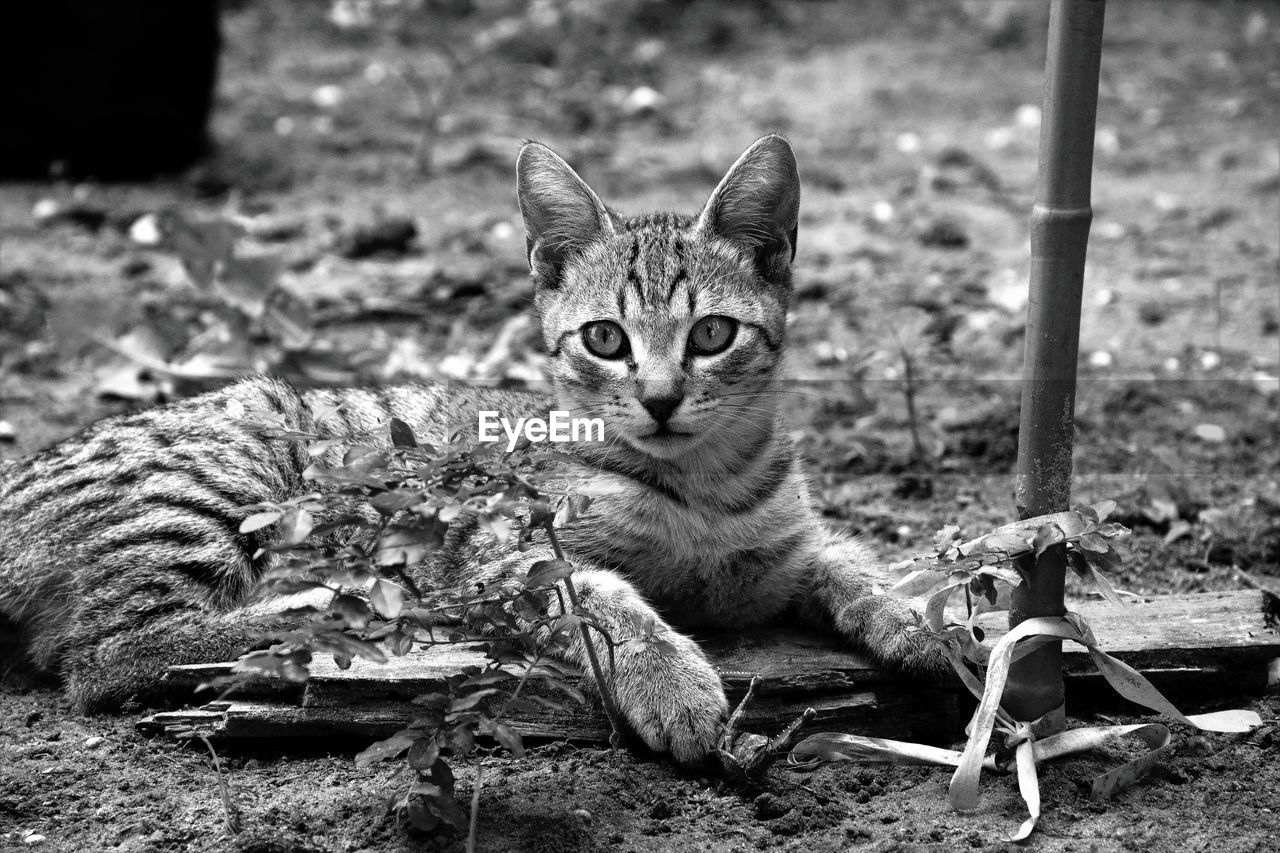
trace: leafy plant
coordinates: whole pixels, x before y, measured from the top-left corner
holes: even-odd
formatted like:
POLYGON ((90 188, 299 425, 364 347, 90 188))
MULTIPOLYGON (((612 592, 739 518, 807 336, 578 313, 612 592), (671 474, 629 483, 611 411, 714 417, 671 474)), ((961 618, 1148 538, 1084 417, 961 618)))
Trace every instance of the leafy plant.
POLYGON ((1071 568, 1107 600, 1122 606, 1125 601, 1104 574, 1121 563, 1114 542, 1129 534, 1126 527, 1105 521, 1116 505, 1109 501, 1015 522, 968 541, 960 541, 958 527, 949 524, 936 535, 934 554, 909 560, 896 566, 908 573, 889 591, 900 596, 925 596, 924 626, 942 640, 942 648, 965 687, 979 700, 963 752, 891 740, 836 733, 815 733, 794 748, 790 761, 801 764, 824 760, 938 764, 955 767, 949 798, 955 809, 967 812, 977 807, 980 770, 1017 771, 1019 788, 1031 814, 1010 839, 1024 841, 1034 829, 1041 814, 1036 763, 1092 748, 1120 734, 1140 737, 1152 751, 1094 780, 1092 798, 1101 799, 1139 779, 1172 750, 1170 730, 1159 724, 1089 727, 1062 732, 1053 731, 1048 719, 1019 721, 1000 705, 1012 662, 1047 642, 1069 640, 1085 646, 1105 680, 1125 698, 1203 730, 1243 731, 1262 722, 1255 712, 1228 711, 1190 716, 1182 714, 1138 671, 1102 650, 1084 618, 1074 612, 1058 618, 1042 617, 1023 620, 993 646, 987 646, 978 616, 1009 609, 1009 592, 1023 580, 1021 561, 1039 556, 1052 546, 1065 546, 1071 568), (947 622, 947 603, 962 590, 965 597, 964 620, 947 622), (1003 736, 994 752, 987 753, 994 731, 1003 736))
MULTIPOLYGON (((360 767, 403 756, 390 806, 420 830, 474 827, 482 781, 477 763, 470 819, 456 800, 452 762, 472 754, 478 737, 490 738, 519 757, 524 751, 521 735, 506 720, 516 709, 561 711, 586 699, 554 656, 566 648, 572 631, 601 633, 612 655, 613 641, 590 612, 579 606, 572 582, 572 567, 560 553, 554 527, 572 521, 588 508, 591 498, 555 489, 567 476, 554 465, 569 458, 556 451, 531 451, 528 444, 506 454, 498 444, 468 446, 456 435, 439 448, 418 440, 409 425, 393 417, 388 425, 392 442, 368 434, 329 438, 289 428, 280 420, 266 417, 244 423, 268 439, 303 442, 313 460, 302 475, 316 490, 288 500, 254 505, 240 527, 245 534, 275 526, 277 541, 262 550, 276 558, 261 580, 264 591, 273 595, 318 594, 329 600, 289 611, 295 626, 272 635, 271 647, 244 656, 219 686, 235 686, 248 676, 305 681, 314 656, 327 653, 341 669, 360 658, 380 663, 418 648, 452 643, 479 646, 489 663, 483 668, 443 679, 437 688, 413 699, 421 709, 405 727, 361 752, 355 760, 360 767), (502 541, 514 536, 522 552, 545 537, 559 558, 534 562, 529 568, 454 587, 426 588, 420 581, 453 525, 466 518, 502 541)), ((611 721, 622 727, 599 662, 593 665, 611 721)), ((666 643, 652 630, 629 642, 666 643)), ((243 417, 243 409, 232 405, 231 414, 243 417)))

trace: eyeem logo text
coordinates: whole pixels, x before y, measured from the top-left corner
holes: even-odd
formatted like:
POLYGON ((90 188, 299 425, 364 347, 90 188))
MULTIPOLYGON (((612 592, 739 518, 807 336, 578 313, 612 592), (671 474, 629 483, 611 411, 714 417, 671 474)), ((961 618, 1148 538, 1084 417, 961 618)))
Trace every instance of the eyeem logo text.
POLYGON ((504 433, 508 442, 507 452, 514 450, 522 435, 531 442, 555 442, 604 441, 604 421, 600 418, 573 418, 568 411, 556 410, 550 411, 548 419, 537 417, 517 418, 513 426, 509 418, 501 417, 498 411, 482 410, 478 412, 478 437, 480 442, 498 442, 504 433))

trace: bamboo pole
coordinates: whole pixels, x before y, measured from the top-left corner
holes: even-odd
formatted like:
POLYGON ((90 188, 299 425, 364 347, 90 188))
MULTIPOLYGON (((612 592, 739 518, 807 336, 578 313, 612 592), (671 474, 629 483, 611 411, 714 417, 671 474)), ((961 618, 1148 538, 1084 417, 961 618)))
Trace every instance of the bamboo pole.
MULTIPOLYGON (((1030 224, 1032 250, 1015 498, 1020 519, 1069 509, 1077 361, 1084 264, 1091 217, 1090 189, 1105 0, 1051 0, 1036 197, 1030 224)), ((1017 720, 1032 721, 1047 714, 1044 730, 1060 731, 1065 722, 1060 642, 1052 643, 1022 658, 1013 666, 1003 705, 1017 720)), ((1063 616, 1066 551, 1060 544, 1023 564, 1025 580, 1013 593, 1010 624, 1035 616, 1063 616)))

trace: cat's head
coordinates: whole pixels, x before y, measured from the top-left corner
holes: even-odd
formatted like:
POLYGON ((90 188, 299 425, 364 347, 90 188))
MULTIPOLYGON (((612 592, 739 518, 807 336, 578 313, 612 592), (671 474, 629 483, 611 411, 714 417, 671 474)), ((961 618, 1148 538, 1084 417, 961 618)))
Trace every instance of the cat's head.
POLYGON ((780 364, 786 316, 791 291, 790 266, 795 253, 800 189, 795 156, 786 140, 775 135, 759 139, 735 162, 696 217, 662 214, 625 218, 610 210, 562 158, 540 143, 525 143, 517 160, 518 195, 526 231, 529 261, 553 380, 561 403, 583 414, 604 418, 608 430, 644 454, 674 460, 710 441, 731 441, 765 418, 772 422, 772 382, 780 364))

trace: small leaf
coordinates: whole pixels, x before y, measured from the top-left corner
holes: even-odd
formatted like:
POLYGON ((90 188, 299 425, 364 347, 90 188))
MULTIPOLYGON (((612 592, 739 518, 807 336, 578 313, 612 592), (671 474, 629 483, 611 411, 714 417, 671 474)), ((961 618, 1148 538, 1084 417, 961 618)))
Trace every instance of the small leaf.
POLYGON ((440 823, 440 819, 426 807, 423 798, 415 797, 410 799, 405 809, 407 819, 411 826, 424 833, 432 833, 440 823))
POLYGON ((338 438, 324 439, 311 442, 307 445, 307 453, 309 457, 316 457, 321 455, 330 449, 344 445, 349 439, 340 437, 338 438))
POLYGON ((490 686, 510 680, 515 677, 511 673, 497 669, 492 669, 478 674, 469 678, 459 686, 459 689, 473 687, 490 686))
POLYGON ((311 514, 306 510, 300 507, 294 506, 285 512, 281 520, 281 543, 287 545, 296 545, 305 541, 312 531, 314 520, 311 514))
POLYGON ((384 579, 378 579, 371 588, 369 594, 370 601, 379 613, 388 619, 396 619, 400 614, 403 608, 403 590, 398 586, 384 579))
POLYGON ((1096 515, 1096 523, 1103 523, 1109 515, 1114 512, 1117 506, 1116 502, 1112 500, 1103 500, 1091 507, 1096 515))
POLYGON ((992 553, 999 554, 1009 557, 1017 556, 1030 550, 1030 545, 1028 539, 1021 535, 1013 533, 993 533, 979 539, 975 548, 969 553, 992 553))
POLYGON ((523 757, 525 752, 520 734, 506 724, 494 723, 491 727, 493 737, 516 757, 523 757))
POLYGON ((1095 567, 1091 567, 1091 576, 1097 590, 1108 602, 1120 606, 1126 606, 1124 601, 1107 578, 1095 567))
POLYGON ((450 729, 448 736, 448 746, 454 757, 462 756, 471 752, 474 747, 475 737, 471 729, 463 725, 458 725, 450 729))
POLYGON ((960 531, 960 526, 953 524, 948 524, 937 531, 933 540, 933 547, 936 553, 940 555, 946 552, 959 537, 960 531))
POLYGON ((408 424, 396 417, 391 417, 389 426, 392 442, 395 447, 406 448, 413 448, 417 447, 417 441, 411 428, 408 424))
POLYGON ((888 591, 895 595, 905 597, 913 597, 925 594, 932 591, 947 580, 947 575, 940 571, 932 569, 919 569, 909 573, 891 587, 888 591))
POLYGON ((408 752, 407 761, 410 767, 421 773, 429 772, 435 764, 439 756, 440 751, 439 746, 433 738, 420 738, 413 743, 408 752))
MULTIPOLYGON (((1105 571, 1117 571, 1121 565, 1121 559, 1119 553, 1107 543, 1107 549, 1100 551, 1082 551, 1092 567, 1105 571)), ((1105 542, 1107 540, 1099 540, 1105 542)))
POLYGON ((573 567, 569 562, 561 560, 537 561, 530 567, 528 575, 524 582, 526 587, 534 588, 553 584, 558 581, 571 576, 573 572, 573 567))
POLYGON ((376 742, 355 756, 355 763, 358 768, 363 769, 376 762, 395 757, 411 747, 420 737, 419 733, 407 730, 402 730, 383 740, 376 742))
POLYGON ((1078 544, 1081 549, 1091 552, 1102 553, 1109 550, 1110 546, 1102 536, 1097 533, 1087 533, 1080 537, 1078 544))
POLYGON ((395 656, 403 656, 409 653, 413 647, 413 638, 402 631, 396 630, 387 635, 385 642, 387 646, 395 656))
POLYGON ((1090 579, 1091 575, 1092 569, 1084 553, 1074 548, 1068 548, 1068 564, 1076 575, 1083 579, 1090 579))
POLYGON ((261 529, 276 523, 282 517, 283 513, 279 511, 271 511, 257 513, 247 517, 240 523, 239 532, 247 534, 261 529))
POLYGON ((1023 577, 1018 570, 1004 567, 997 565, 983 566, 976 570, 977 574, 981 576, 988 576, 1001 581, 1010 587, 1017 587, 1022 583, 1023 577))
POLYGON ((1036 557, 1040 557, 1049 547, 1065 541, 1066 536, 1062 528, 1055 523, 1050 522, 1044 525, 1037 530, 1031 544, 1036 557))
POLYGON ((351 466, 357 462, 375 453, 376 448, 365 445, 360 445, 356 444, 348 448, 343 457, 342 464, 345 466, 351 466))
POLYGON ((1095 532, 1104 537, 1109 538, 1121 538, 1130 535, 1130 530, 1122 524, 1112 522, 1101 525, 1095 532))
POLYGON ((505 542, 509 537, 511 528, 508 520, 501 516, 489 514, 481 514, 477 519, 479 527, 492 535, 500 542, 505 542))
POLYGON ((370 504, 384 516, 392 516, 401 511, 415 505, 423 500, 422 494, 414 490, 401 488, 377 494, 370 500, 370 504))
POLYGON ((334 598, 331 604, 331 609, 338 614, 353 628, 359 629, 365 627, 371 614, 366 602, 350 594, 340 594, 334 598))
POLYGON ((655 635, 649 641, 650 646, 656 650, 660 656, 669 659, 676 659, 680 657, 680 653, 677 647, 670 641, 660 636, 655 635))
POLYGON ((473 709, 483 701, 490 697, 503 692, 500 688, 483 688, 454 699, 449 705, 449 714, 456 714, 473 709))

